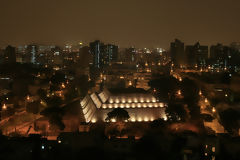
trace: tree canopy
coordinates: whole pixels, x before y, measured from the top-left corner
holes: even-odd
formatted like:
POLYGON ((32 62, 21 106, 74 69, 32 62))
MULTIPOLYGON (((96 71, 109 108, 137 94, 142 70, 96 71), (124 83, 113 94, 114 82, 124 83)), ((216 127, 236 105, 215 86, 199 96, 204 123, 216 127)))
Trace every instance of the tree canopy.
POLYGON ((129 119, 130 117, 127 111, 121 108, 117 108, 113 109, 113 111, 109 112, 107 115, 106 121, 110 121, 114 119, 117 121, 124 121, 129 119))
POLYGON ((187 78, 183 80, 181 84, 181 88, 182 94, 184 98, 184 102, 188 105, 188 110, 189 108, 190 114, 192 119, 196 119, 200 118, 200 108, 198 104, 199 100, 199 88, 195 81, 191 80, 187 78))
POLYGON ((165 111, 166 113, 167 118, 168 116, 168 120, 175 122, 178 121, 184 121, 186 119, 187 113, 187 112, 182 104, 178 104, 170 103, 169 104, 165 111))
POLYGON ((220 119, 221 124, 222 124, 227 131, 231 134, 234 135, 238 134, 238 131, 240 127, 240 112, 235 110, 231 108, 229 109, 227 109, 219 113, 220 119))
POLYGON ((156 79, 149 81, 149 85, 152 89, 156 89, 157 93, 157 95, 158 93, 160 98, 169 99, 169 94, 172 94, 176 92, 179 88, 179 83, 177 79, 171 76, 161 76, 156 79))

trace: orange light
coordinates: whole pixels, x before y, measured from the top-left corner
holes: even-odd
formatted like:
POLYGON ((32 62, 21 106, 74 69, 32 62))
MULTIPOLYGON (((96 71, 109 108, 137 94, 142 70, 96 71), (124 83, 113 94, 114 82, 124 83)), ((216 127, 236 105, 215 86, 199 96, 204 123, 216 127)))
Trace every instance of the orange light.
POLYGON ((212 111, 212 112, 216 112, 216 110, 213 106, 212 111))
POLYGON ((4 103, 2 109, 5 110, 7 109, 6 103, 5 105, 4 103))

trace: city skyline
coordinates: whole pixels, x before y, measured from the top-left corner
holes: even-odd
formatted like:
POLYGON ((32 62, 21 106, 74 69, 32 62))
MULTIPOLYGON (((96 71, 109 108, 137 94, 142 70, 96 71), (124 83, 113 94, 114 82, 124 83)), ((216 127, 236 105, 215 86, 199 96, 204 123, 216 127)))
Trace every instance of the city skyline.
POLYGON ((134 0, 130 2, 126 1, 114 2, 107 0, 99 2, 95 1, 88 2, 71 0, 71 2, 63 0, 59 1, 45 1, 32 2, 28 0, 20 1, 6 1, 2 2, 3 9, 0 12, 1 23, 2 23, 0 34, 0 46, 3 47, 9 44, 15 46, 34 43, 47 44, 57 44, 62 45, 68 43, 76 43, 80 41, 89 42, 99 39, 105 42, 119 45, 121 48, 132 46, 143 48, 159 47, 169 49, 169 43, 177 38, 187 44, 195 44, 197 40, 204 45, 209 45, 218 43, 222 43, 228 45, 232 42, 239 42, 240 32, 237 31, 240 26, 240 22, 236 20, 240 18, 239 10, 240 2, 233 0, 230 2, 225 0, 193 2, 188 0, 180 1, 157 1, 153 0, 146 2, 140 2, 134 0))

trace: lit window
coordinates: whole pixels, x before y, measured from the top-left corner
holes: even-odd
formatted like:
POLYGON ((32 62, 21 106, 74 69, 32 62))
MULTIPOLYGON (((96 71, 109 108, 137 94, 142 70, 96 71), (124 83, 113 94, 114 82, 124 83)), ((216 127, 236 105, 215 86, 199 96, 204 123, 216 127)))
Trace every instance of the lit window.
POLYGON ((137 98, 135 98, 134 101, 136 104, 138 102, 137 98))
POLYGON ((216 151, 215 147, 212 147, 212 152, 215 152, 216 151))
POLYGON ((146 116, 144 119, 145 122, 149 121, 149 120, 146 116))

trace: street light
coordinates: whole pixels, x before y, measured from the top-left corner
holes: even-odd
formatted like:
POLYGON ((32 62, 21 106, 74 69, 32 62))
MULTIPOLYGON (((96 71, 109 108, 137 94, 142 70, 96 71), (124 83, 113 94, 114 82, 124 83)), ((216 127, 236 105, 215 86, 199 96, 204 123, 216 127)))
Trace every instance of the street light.
POLYGON ((61 88, 65 88, 65 84, 63 82, 61 86, 63 87, 61 88))
POLYGON ((215 107, 213 107, 212 110, 213 113, 217 112, 216 111, 215 107))
POLYGON ((181 95, 181 90, 178 90, 178 95, 181 95))
POLYGON ((6 104, 3 104, 2 109, 4 110, 8 109, 7 108, 6 104))
POLYGON ((206 97, 204 101, 205 101, 206 104, 208 101, 206 97))

